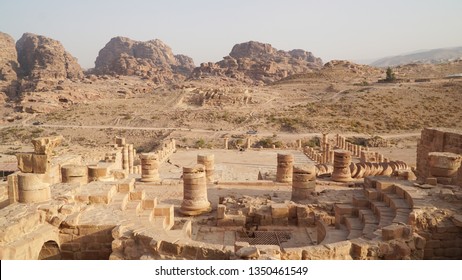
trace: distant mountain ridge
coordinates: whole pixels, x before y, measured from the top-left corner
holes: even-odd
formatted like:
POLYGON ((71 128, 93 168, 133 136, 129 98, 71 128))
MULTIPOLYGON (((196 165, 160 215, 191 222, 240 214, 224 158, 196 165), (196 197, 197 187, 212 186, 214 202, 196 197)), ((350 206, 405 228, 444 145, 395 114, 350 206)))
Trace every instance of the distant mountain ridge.
POLYGON ((394 66, 412 63, 424 63, 431 64, 440 63, 462 58, 462 47, 456 47, 452 48, 442 48, 416 52, 408 54, 395 56, 386 57, 375 61, 369 64, 372 66, 379 67, 383 67, 394 66))

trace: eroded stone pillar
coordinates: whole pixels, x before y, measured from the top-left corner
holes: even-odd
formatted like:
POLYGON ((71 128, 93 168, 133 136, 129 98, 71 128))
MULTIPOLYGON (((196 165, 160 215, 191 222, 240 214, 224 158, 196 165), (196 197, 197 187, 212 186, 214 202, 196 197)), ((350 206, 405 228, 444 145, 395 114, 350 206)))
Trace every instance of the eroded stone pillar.
POLYGON ((197 163, 200 164, 204 165, 205 169, 207 182, 213 182, 214 178, 214 155, 212 154, 199 154, 197 157, 197 163))
POLYGON ((344 150, 335 150, 334 153, 334 164, 333 162, 334 169, 332 175, 332 180, 338 182, 348 182, 352 180, 350 168, 351 160, 351 152, 344 150))
POLYGON ((152 153, 142 153, 141 155, 140 153, 141 167, 141 181, 144 182, 158 182, 160 181, 159 170, 158 172, 159 164, 158 157, 156 154, 152 153))
POLYGON ((224 138, 224 149, 227 150, 228 150, 229 139, 228 138, 224 138))
POLYGON ((191 167, 183 167, 183 201, 180 208, 180 213, 185 215, 192 216, 199 215, 211 211, 211 205, 208 199, 207 194, 206 173, 204 165, 198 164, 191 167))
POLYGON ((294 156, 291 154, 282 154, 278 153, 277 156, 277 168, 276 181, 278 182, 291 183, 292 181, 293 166, 294 160, 294 156))
POLYGON ((292 192, 291 201, 298 201, 306 199, 313 197, 313 193, 315 192, 316 183, 315 178, 316 180, 316 168, 314 164, 307 164, 303 165, 297 165, 293 167, 292 188, 292 192))

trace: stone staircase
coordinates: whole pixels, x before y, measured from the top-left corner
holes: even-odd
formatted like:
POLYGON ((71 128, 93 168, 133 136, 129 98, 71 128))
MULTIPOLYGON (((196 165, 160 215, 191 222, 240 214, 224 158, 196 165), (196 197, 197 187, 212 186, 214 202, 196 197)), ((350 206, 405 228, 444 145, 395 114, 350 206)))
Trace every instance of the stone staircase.
POLYGON ((425 206, 420 192, 406 181, 400 181, 387 177, 378 176, 380 177, 369 177, 365 179, 364 185, 362 193, 353 195, 351 204, 339 204, 335 205, 335 224, 337 230, 344 230, 348 231, 347 240, 361 238, 371 240, 382 238, 382 228, 392 225, 401 225, 409 223, 409 216, 412 210, 425 206))

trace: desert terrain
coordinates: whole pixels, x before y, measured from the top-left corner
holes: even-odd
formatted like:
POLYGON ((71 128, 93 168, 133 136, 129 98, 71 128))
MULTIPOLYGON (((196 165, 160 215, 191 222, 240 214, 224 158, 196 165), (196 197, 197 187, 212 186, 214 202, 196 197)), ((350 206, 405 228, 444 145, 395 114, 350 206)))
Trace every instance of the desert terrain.
MULTIPOLYGON (((421 138, 424 132, 437 139, 453 139, 443 144, 458 151, 462 119, 462 59, 433 64, 408 64, 386 69, 339 60, 324 62, 309 51, 297 49, 287 51, 274 49, 270 44, 252 41, 236 44, 221 61, 196 64, 187 55, 173 53, 171 48, 158 39, 142 42, 116 36, 103 47, 96 58, 95 68, 84 70, 59 41, 26 32, 16 43, 8 34, 0 33, 0 163, 18 163, 21 169, 17 176, 42 176, 32 170, 25 171, 28 157, 62 160, 54 166, 58 175, 70 161, 86 172, 100 167, 106 174, 79 185, 65 185, 60 176, 50 175, 51 203, 20 211, 18 216, 46 212, 48 221, 37 224, 74 240, 64 240, 67 258, 93 259, 195 258, 170 252, 159 244, 155 256, 147 253, 137 230, 153 240, 168 239, 179 232, 189 234, 200 249, 203 243, 216 245, 215 256, 205 254, 204 258, 229 258, 239 250, 234 243, 240 239, 235 230, 221 228, 217 210, 229 200, 229 207, 248 207, 229 214, 233 225, 239 225, 255 211, 262 215, 261 226, 269 216, 274 226, 293 226, 294 237, 278 255, 279 259, 337 258, 328 245, 355 239, 355 246, 370 248, 377 256, 350 251, 351 242, 341 258, 375 259, 380 258, 459 258, 462 250, 459 244, 455 251, 443 246, 438 253, 429 246, 413 244, 422 240, 440 240, 438 236, 424 236, 428 230, 459 229, 460 187, 443 186, 441 182, 453 182, 450 175, 437 180, 421 170, 419 181, 415 175, 420 165, 428 166, 422 155, 431 151, 440 152, 430 140, 421 138), (289 200, 294 196, 292 182, 268 180, 280 169, 279 156, 290 152, 296 165, 330 163, 330 174, 338 165, 338 154, 328 153, 327 144, 350 151, 355 158, 347 162, 346 169, 359 168, 361 162, 373 178, 350 177, 347 182, 326 177, 317 170, 316 190, 297 206, 289 200), (211 202, 207 213, 189 218, 183 218, 182 194, 187 193, 184 167, 195 164, 200 154, 215 154, 214 181, 204 186, 211 202), (317 241, 325 243, 329 255, 315 256, 317 241), (383 173, 405 182, 393 185, 379 175, 383 173), (72 231, 92 228, 105 229, 94 235, 72 231), (387 227, 396 235, 390 243, 382 229, 387 227), (52 152, 42 154, 39 149, 57 142, 52 152), (364 245, 357 237, 363 237, 378 243, 364 245), (424 237, 408 232, 411 226, 417 228, 424 237), (307 247, 291 255, 290 247, 307 247), (277 216, 279 207, 287 212, 283 218, 277 216), (322 162, 311 155, 325 153, 322 162), (115 232, 124 228, 130 229, 119 237, 115 232), (142 181, 154 173, 158 180, 142 181), (167 233, 159 237, 160 222, 167 233), (359 148, 374 159, 362 157, 359 148), (378 244, 389 246, 385 254, 378 244), (43 144, 31 146, 32 138, 43 144), (365 217, 352 210, 364 210, 365 217), (347 145, 339 139, 339 135, 346 138, 347 145), (440 214, 434 205, 444 208, 440 214), (74 249, 82 244, 90 248, 74 249), (385 188, 375 190, 377 183, 385 188), (266 172, 268 178, 258 178, 266 172), (433 131, 430 127, 445 128, 433 131), (152 224, 146 225, 146 216, 152 224)), ((2 220, 5 231, 16 226, 17 217, 13 215, 2 220)), ((35 169, 49 167, 46 162, 43 166, 33 163, 35 169)), ((6 202, 15 199, 6 191, 6 202)), ((302 174, 316 177, 311 169, 302 174)), ((7 249, 17 244, 6 240, 7 249)), ((10 178, 7 189, 14 184, 10 178)))

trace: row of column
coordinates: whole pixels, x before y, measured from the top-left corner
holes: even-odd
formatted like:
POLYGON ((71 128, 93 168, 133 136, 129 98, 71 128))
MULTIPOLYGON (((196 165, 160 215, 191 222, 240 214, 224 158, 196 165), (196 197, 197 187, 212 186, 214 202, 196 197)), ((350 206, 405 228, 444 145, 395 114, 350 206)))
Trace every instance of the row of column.
POLYGON ((334 160, 334 150, 333 152, 332 147, 329 143, 325 145, 325 150, 320 152, 311 147, 305 147, 304 152, 304 154, 312 160, 318 163, 323 164, 332 164, 334 160))
POLYGON ((361 155, 362 150, 368 150, 368 148, 367 147, 363 147, 359 145, 354 144, 346 141, 346 138, 342 136, 337 134, 336 137, 336 147, 339 149, 345 150, 351 152, 352 156, 356 157, 360 157, 361 155))
POLYGON ((133 144, 127 144, 125 138, 121 137, 116 137, 115 142, 115 146, 119 148, 122 148, 122 169, 129 174, 136 174, 138 170, 134 170, 137 169, 134 164, 136 156, 136 148, 135 150, 133 144))

